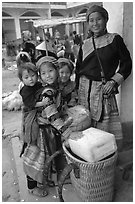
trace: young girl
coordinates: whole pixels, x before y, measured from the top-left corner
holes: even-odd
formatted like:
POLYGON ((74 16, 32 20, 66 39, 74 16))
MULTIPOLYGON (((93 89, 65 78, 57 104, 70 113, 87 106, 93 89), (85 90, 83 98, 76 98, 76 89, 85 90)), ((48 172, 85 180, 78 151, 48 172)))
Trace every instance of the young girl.
MULTIPOLYGON (((23 110, 25 114, 24 119, 25 132, 24 137, 24 142, 28 142, 36 140, 37 136, 37 134, 36 127, 32 133, 31 135, 31 131, 28 137, 27 129, 27 128, 29 129, 28 131, 30 131, 31 126, 29 125, 33 123, 37 108, 39 107, 43 107, 46 103, 44 100, 37 103, 38 99, 36 95, 36 94, 39 89, 42 88, 42 84, 39 82, 38 81, 38 75, 37 70, 35 65, 30 62, 29 62, 22 64, 18 69, 18 76, 23 83, 25 85, 21 88, 20 93, 20 94, 22 97, 23 102, 24 106, 23 110), (30 123, 26 124, 28 123, 26 122, 30 122, 30 123), (27 118, 26 116, 27 114, 27 118)), ((33 129, 35 127, 34 125, 33 129)), ((34 124, 35 126, 35 123, 34 124)))
MULTIPOLYGON (((44 88, 42 93, 42 97, 48 100, 47 104, 41 112, 42 119, 43 118, 47 118, 51 125, 50 128, 50 132, 52 132, 54 128, 60 133, 58 136, 51 134, 48 137, 48 141, 50 149, 52 154, 61 147, 61 141, 63 141, 67 139, 70 135, 71 131, 69 127, 69 126, 72 122, 72 118, 68 118, 64 121, 62 120, 60 112, 59 112, 61 103, 61 99, 59 91, 58 76, 58 64, 57 60, 53 57, 49 56, 45 56, 38 61, 37 66, 42 84, 44 88)), ((63 168, 65 162, 61 160, 64 160, 63 156, 59 156, 55 159, 55 163, 57 172, 57 176, 59 176, 59 174, 63 168)))
MULTIPOLYGON (((29 54, 26 52, 20 51, 16 57, 16 63, 18 68, 20 65, 25 63, 26 62, 31 62, 31 58, 29 54)), ((23 84, 22 80, 21 80, 18 87, 19 91, 20 91, 24 84, 23 84)))
POLYGON ((25 62, 27 63, 21 63, 18 67, 18 75, 19 79, 23 82, 24 86, 20 89, 20 94, 22 97, 23 102, 24 106, 23 111, 23 143, 24 141, 23 150, 21 154, 22 155, 23 153, 24 165, 24 170, 26 174, 27 180, 27 185, 29 193, 31 193, 38 196, 46 196, 47 192, 43 189, 39 188, 37 185, 37 181, 41 183, 40 179, 33 176, 33 175, 37 175, 42 171, 43 167, 44 166, 40 165, 40 160, 44 160, 44 155, 40 150, 38 146, 39 134, 39 126, 36 119, 37 115, 37 111, 39 107, 43 107, 46 103, 45 100, 38 102, 38 98, 36 94, 39 89, 42 88, 42 84, 38 81, 38 75, 37 70, 35 65, 30 62, 25 62), (31 152, 37 156, 38 160, 37 164, 35 166, 34 163, 29 156, 30 156, 29 146, 30 147, 36 148, 36 150, 31 148, 31 152), (36 168, 37 169, 33 172, 31 168, 32 166, 36 168), (30 162, 30 166, 28 165, 30 162))
POLYGON ((75 89, 75 82, 73 81, 71 81, 71 76, 74 69, 74 65, 73 64, 69 59, 64 58, 60 58, 58 59, 59 69, 59 86, 61 91, 63 103, 64 104, 69 108, 69 107, 73 107, 73 106, 77 105, 77 93, 75 89))
POLYGON ((59 84, 60 90, 62 97, 61 103, 62 105, 62 110, 63 118, 68 117, 66 116, 70 117, 69 116, 73 118, 73 121, 70 127, 74 133, 74 131, 80 131, 90 127, 91 120, 90 122, 90 116, 89 111, 82 106, 81 106, 77 104, 78 100, 78 96, 77 94, 75 81, 71 81, 71 76, 74 69, 74 65, 73 64, 69 59, 64 58, 60 58, 58 59, 59 69, 59 84))
POLYGON ((57 111, 61 109, 59 107, 61 103, 61 97, 59 93, 58 74, 58 64, 57 60, 53 57, 49 56, 45 56, 38 61, 37 65, 39 72, 40 78, 42 82, 42 86, 44 87, 42 94, 43 98, 47 99, 48 101, 46 105, 46 106, 42 112, 42 116, 43 118, 47 118, 48 120, 54 128, 55 127, 61 134, 62 132, 62 139, 64 139, 65 140, 69 135, 67 127, 69 124, 68 125, 69 120, 67 121, 63 121, 60 117, 60 113, 57 111))

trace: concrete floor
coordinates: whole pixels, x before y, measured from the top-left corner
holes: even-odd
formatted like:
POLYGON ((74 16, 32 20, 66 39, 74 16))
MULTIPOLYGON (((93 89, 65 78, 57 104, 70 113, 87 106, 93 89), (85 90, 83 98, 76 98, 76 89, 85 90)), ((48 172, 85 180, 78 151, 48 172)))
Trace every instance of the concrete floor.
MULTIPOLYGON (((7 111, 2 111, 2 125, 5 130, 4 136, 2 140, 2 196, 4 202, 17 202, 21 201, 28 202, 59 202, 57 194, 57 188, 50 188, 48 197, 43 198, 39 198, 35 196, 29 194, 26 187, 26 182, 25 175, 23 171, 22 160, 19 156, 21 148, 21 143, 18 136, 20 135, 21 125, 21 111, 16 112, 12 111, 11 112, 7 111), (5 139, 9 138, 9 140, 5 139)), ((116 170, 115 180, 114 193, 114 198, 113 202, 133 202, 133 170, 130 171, 130 177, 126 181, 122 179, 122 172, 118 167, 116 170)), ((19 81, 16 76, 16 71, 4 70, 2 74, 2 85, 3 85, 2 89, 3 93, 6 92, 12 91, 17 89, 18 83, 19 81)), ((66 202, 81 202, 74 190, 71 184, 69 184, 64 186, 63 191, 63 197, 66 202)))
MULTIPOLYGON (((21 124, 21 112, 13 112, 3 111, 3 125, 5 128, 5 135, 10 135, 11 149, 10 151, 14 154, 13 155, 14 164, 11 159, 10 162, 15 165, 14 166, 14 172, 13 176, 15 180, 18 184, 18 189, 20 200, 20 201, 31 202, 59 202, 59 199, 57 195, 57 187, 53 188, 49 188, 49 194, 47 197, 43 198, 39 198, 35 196, 29 194, 26 187, 26 182, 25 175, 23 171, 22 160, 19 156, 21 148, 21 143, 18 136, 20 130, 21 124)), ((133 171, 131 170, 129 175, 130 175, 129 179, 125 181, 125 180, 122 179, 122 171, 118 168, 117 167, 115 177, 114 194, 114 198, 113 202, 132 202, 133 200, 133 171)), ((63 190, 63 195, 65 202, 81 202, 81 201, 77 196, 71 184, 65 184, 63 190)), ((5 156, 5 152, 3 155, 3 168, 6 161, 5 156)), ((14 198, 18 199, 17 193, 16 195, 14 195, 14 198)), ((8 189, 4 188, 6 189, 2 188, 4 189, 3 193, 8 189)), ((18 192, 15 191, 14 194, 18 192)), ((4 168, 3 171, 4 173, 4 168)))

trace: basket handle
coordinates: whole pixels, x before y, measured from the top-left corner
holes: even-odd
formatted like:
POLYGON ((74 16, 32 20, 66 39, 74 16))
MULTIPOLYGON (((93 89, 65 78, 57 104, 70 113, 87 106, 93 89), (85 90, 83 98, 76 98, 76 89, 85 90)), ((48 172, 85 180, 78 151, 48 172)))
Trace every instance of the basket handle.
POLYGON ((63 170, 60 176, 58 183, 58 194, 60 202, 64 202, 64 200, 62 194, 62 188, 64 184, 64 182, 66 178, 70 173, 73 169, 74 171, 74 173, 76 178, 80 178, 80 170, 78 166, 74 163, 69 163, 71 164, 67 164, 65 168, 63 170))
POLYGON ((47 159, 45 163, 43 175, 43 185, 46 186, 47 185, 48 177, 49 167, 53 159, 60 154, 61 154, 63 149, 59 149, 61 150, 58 150, 47 159))

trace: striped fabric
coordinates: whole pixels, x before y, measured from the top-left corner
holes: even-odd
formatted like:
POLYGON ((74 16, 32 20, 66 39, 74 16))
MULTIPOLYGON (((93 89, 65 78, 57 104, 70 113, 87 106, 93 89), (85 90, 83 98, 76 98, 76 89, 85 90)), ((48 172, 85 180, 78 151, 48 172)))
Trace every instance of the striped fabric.
MULTIPOLYGON (((114 39, 114 37, 118 34, 114 33, 107 33, 107 34, 100 37, 101 38, 96 38, 95 44, 98 49, 106 46, 112 43, 114 39)), ((94 47, 90 45, 92 44, 92 38, 87 38, 89 39, 86 39, 83 45, 83 60, 91 53, 94 51, 94 47)))
MULTIPOLYGON (((45 164, 45 162, 49 155, 48 152, 49 150, 46 143, 45 145, 44 142, 43 137, 51 139, 52 138, 60 137, 60 133, 59 135, 55 135, 55 134, 50 128, 50 131, 47 131, 43 133, 43 131, 40 127, 39 129, 39 135, 38 139, 37 144, 29 144, 26 148, 23 155, 23 160, 24 172, 33 179, 41 183, 43 182, 43 172, 45 164)), ((60 117, 60 115, 57 109, 56 100, 54 93, 52 90, 47 88, 45 92, 45 88, 44 90, 44 95, 46 92, 46 97, 45 95, 44 97, 48 98, 46 105, 42 111, 40 115, 40 113, 38 114, 39 116, 37 119, 37 121, 41 121, 43 126, 44 125, 46 125, 46 121, 60 132, 62 137, 62 140, 64 140, 70 136, 71 132, 70 127, 69 129, 69 124, 67 125, 66 121, 63 121, 60 117), (47 93, 47 92, 49 92, 48 96, 47 93), (45 122, 43 125, 43 123, 45 120, 45 122), (50 94, 51 92, 52 94, 52 95, 50 94), (43 120, 41 118, 45 119, 43 120)), ((51 143, 51 146, 53 150, 56 150, 56 146, 51 143)))
POLYGON ((43 139, 43 133, 41 129, 40 130, 40 135, 38 139, 37 145, 31 144, 30 144, 27 146, 23 155, 23 165, 25 174, 29 176, 35 180, 41 183, 43 182, 43 173, 45 162, 48 156, 47 148, 45 149, 44 150, 43 139))
POLYGON ((109 115, 106 111, 106 106, 104 102, 103 103, 102 91, 102 87, 101 82, 93 81, 90 82, 86 77, 82 76, 80 79, 79 92, 79 104, 84 106, 87 108, 91 107, 90 108, 91 116, 93 124, 92 126, 99 129, 109 132, 115 135, 116 140, 120 140, 123 138, 122 133, 122 128, 120 118, 119 116, 117 104, 115 96, 110 97, 108 100, 108 101, 110 105, 110 110, 109 115))
POLYGON ((44 108, 42 112, 42 117, 47 118, 51 125, 57 129, 58 130, 59 130, 62 135, 62 136, 66 138, 70 136, 71 131, 70 131, 69 127, 65 126, 65 121, 64 121, 60 118, 60 114, 59 114, 56 100, 57 100, 56 98, 52 99, 53 94, 54 96, 54 90, 53 92, 50 88, 50 90, 45 88, 44 91, 44 94, 48 95, 48 100, 47 100, 48 102, 44 108), (50 91, 52 93, 50 96, 50 91), (46 93, 48 93, 49 91, 49 94, 46 93), (52 119, 53 117, 53 121, 52 119), (46 92, 45 90, 46 89, 46 92))

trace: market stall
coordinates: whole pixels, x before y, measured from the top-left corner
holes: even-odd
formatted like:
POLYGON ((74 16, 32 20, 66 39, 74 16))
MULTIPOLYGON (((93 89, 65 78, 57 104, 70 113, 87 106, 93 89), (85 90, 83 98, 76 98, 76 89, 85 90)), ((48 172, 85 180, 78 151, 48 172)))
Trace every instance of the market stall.
MULTIPOLYGON (((76 17, 62 18, 48 19, 44 19, 32 20, 33 24, 33 25, 35 28, 39 28, 39 27, 43 30, 45 45, 46 45, 45 30, 45 29, 55 27, 55 26, 64 24, 66 24, 64 25, 77 23, 81 22, 85 22, 86 21, 86 17, 84 16, 80 17, 76 17)), ((48 51, 46 46, 46 54, 48 55, 48 51)))

